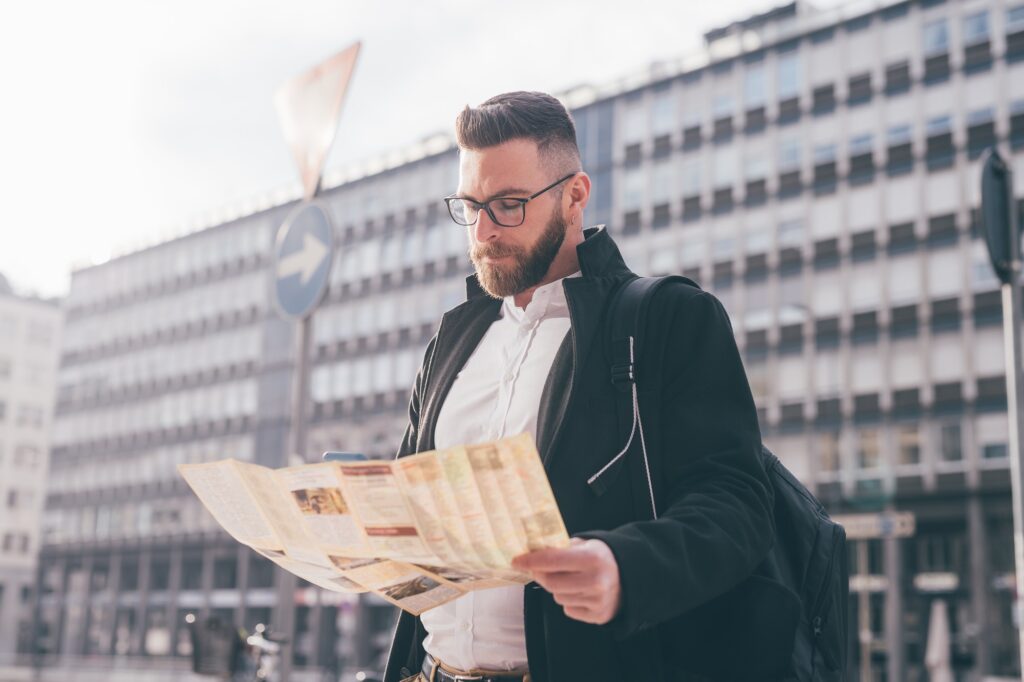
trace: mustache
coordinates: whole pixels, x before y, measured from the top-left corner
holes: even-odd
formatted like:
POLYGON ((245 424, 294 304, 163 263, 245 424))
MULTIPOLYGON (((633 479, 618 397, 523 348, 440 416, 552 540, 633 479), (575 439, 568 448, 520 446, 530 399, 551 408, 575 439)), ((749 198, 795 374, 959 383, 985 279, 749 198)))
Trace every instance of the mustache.
POLYGON ((498 258, 512 256, 516 256, 520 254, 520 249, 512 245, 496 243, 494 244, 485 244, 472 247, 470 254, 472 259, 477 260, 483 258, 498 258))

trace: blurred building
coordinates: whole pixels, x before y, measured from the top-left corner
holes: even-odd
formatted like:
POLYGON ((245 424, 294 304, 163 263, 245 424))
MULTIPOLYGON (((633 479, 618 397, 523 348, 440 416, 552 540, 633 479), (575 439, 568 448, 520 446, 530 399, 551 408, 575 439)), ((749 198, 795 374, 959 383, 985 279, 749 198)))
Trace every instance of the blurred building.
POLYGON ((62 314, 57 302, 16 294, 0 274, 0 679, 14 665, 17 645, 25 646, 29 642, 32 592, 39 544, 40 512, 47 489, 46 478, 54 398, 56 389, 62 314))
MULTIPOLYGON (((644 274, 683 272, 714 292, 730 310, 769 444, 834 512, 911 511, 918 518, 915 537, 853 544, 851 573, 864 551, 870 576, 855 579, 855 588, 869 592, 867 622, 859 623, 856 591, 851 606, 851 662, 860 662, 859 629, 868 630, 874 679, 921 680, 931 605, 938 598, 948 605, 954 666, 963 674, 1019 674, 1011 606, 1013 564, 1000 302, 976 223, 979 154, 997 142, 1012 156, 1020 195, 1024 190, 1024 2, 918 0, 867 5, 855 3, 824 12, 793 3, 707 33, 702 53, 606 84, 563 94, 576 118, 584 165, 594 181, 588 223, 608 223, 632 268, 644 274)), ((267 286, 270 240, 291 207, 283 203, 74 274, 69 298, 37 607, 38 662, 64 670, 84 664, 174 668, 189 651, 184 613, 216 614, 249 627, 272 616, 273 573, 262 559, 219 533, 175 473, 176 464, 232 456, 277 466, 284 462, 294 329, 271 311, 267 286)), ((457 186, 457 158, 443 138, 325 181, 324 199, 333 211, 340 244, 327 298, 316 316, 309 460, 332 448, 390 457, 404 428, 407 396, 420 356, 442 313, 464 298, 465 233, 450 221, 440 200, 457 186)), ((354 603, 300 587, 297 598, 296 665, 301 670, 373 667, 386 649, 394 614, 372 599, 354 603)))

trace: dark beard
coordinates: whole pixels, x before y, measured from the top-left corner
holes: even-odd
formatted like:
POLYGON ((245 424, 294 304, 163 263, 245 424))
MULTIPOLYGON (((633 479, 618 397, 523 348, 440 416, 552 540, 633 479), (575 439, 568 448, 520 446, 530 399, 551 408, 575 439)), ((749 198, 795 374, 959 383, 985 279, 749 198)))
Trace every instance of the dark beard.
POLYGON ((556 207, 543 232, 536 243, 528 251, 525 247, 502 244, 494 244, 470 250, 470 257, 475 267, 478 281, 485 292, 492 297, 500 299, 522 292, 535 286, 544 278, 563 243, 566 232, 567 224, 556 207), (495 257, 511 256, 512 264, 490 264, 481 262, 484 256, 495 257))

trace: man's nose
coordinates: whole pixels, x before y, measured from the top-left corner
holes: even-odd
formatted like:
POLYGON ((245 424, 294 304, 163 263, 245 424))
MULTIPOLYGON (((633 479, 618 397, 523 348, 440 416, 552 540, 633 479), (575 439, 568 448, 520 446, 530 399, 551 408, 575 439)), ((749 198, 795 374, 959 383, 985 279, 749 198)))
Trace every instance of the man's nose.
POLYGON ((493 221, 487 211, 481 208, 478 213, 477 220, 473 227, 475 241, 480 243, 497 238, 498 233, 502 228, 493 221))

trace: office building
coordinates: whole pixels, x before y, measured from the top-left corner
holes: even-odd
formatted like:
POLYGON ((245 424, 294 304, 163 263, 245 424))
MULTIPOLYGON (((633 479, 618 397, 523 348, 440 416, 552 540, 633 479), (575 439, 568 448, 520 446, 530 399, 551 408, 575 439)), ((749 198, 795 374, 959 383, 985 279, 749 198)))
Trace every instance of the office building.
POLYGON ((0 274, 0 676, 20 663, 16 657, 17 645, 26 646, 30 637, 32 591, 40 542, 40 514, 47 488, 47 468, 60 343, 62 315, 58 302, 17 294, 0 274))

